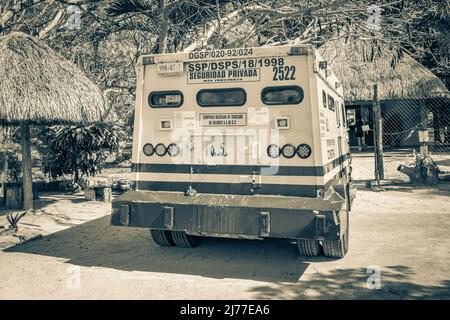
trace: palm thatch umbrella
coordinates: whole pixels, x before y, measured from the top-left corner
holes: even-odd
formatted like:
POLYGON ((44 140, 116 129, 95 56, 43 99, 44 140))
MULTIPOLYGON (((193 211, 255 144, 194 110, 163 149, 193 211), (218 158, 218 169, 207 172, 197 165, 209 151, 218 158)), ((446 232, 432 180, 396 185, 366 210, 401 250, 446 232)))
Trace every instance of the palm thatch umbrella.
POLYGON ((399 56, 396 50, 375 42, 371 39, 364 39, 351 36, 328 41, 319 48, 319 53, 330 64, 333 71, 342 83, 346 102, 372 100, 372 88, 374 83, 378 83, 378 92, 380 100, 409 98, 418 99, 425 99, 439 96, 448 92, 443 82, 428 69, 406 53, 399 56))
POLYGON ((32 209, 32 186, 30 140, 30 125, 47 125, 77 123, 90 123, 104 121, 109 112, 101 90, 93 83, 77 68, 40 41, 23 33, 15 32, 0 38, 0 124, 7 125, 20 125, 22 153, 24 210, 32 209))

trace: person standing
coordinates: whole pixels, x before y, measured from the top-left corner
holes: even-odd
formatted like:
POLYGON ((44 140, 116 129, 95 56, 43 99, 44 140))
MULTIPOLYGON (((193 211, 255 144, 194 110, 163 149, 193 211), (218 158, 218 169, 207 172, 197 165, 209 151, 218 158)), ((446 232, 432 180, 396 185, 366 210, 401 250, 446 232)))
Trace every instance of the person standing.
POLYGON ((356 119, 355 126, 356 134, 358 145, 358 151, 363 151, 365 144, 364 134, 363 127, 364 123, 359 115, 356 119))

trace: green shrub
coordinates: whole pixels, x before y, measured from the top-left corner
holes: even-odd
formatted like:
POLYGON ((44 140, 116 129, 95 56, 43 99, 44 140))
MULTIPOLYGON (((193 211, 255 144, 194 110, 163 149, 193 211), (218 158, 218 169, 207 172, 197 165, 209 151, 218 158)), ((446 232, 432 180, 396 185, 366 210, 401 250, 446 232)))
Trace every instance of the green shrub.
POLYGON ((16 183, 21 182, 22 178, 22 172, 21 157, 19 151, 5 151, 0 153, 0 172, 4 180, 0 182, 9 183, 16 183), (2 172, 6 169, 5 175, 3 176, 4 172, 2 172))
POLYGON ((42 155, 42 169, 45 174, 55 178, 59 177, 66 174, 71 174, 74 182, 78 182, 80 177, 84 175, 91 176, 95 175, 100 172, 104 162, 110 153, 118 149, 118 140, 115 127, 105 124, 94 124, 96 125, 82 126, 52 127, 43 129, 39 135, 42 144, 39 148, 42 155))

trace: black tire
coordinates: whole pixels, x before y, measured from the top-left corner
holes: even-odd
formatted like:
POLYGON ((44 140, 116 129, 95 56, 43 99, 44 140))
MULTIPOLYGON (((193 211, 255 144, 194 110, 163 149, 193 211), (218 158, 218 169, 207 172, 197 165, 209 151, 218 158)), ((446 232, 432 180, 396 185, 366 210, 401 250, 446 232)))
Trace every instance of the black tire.
POLYGON ((318 240, 304 239, 297 239, 297 247, 298 251, 301 256, 317 256, 321 254, 321 249, 320 244, 318 240))
POLYGON ((177 247, 188 248, 192 248, 197 246, 203 241, 203 237, 189 235, 184 231, 172 231, 172 237, 174 242, 177 247))
POLYGON ((340 239, 339 240, 331 241, 323 241, 323 247, 324 255, 331 258, 343 258, 346 254, 348 252, 349 242, 349 214, 347 210, 346 215, 346 229, 344 233, 340 239))
POLYGON ((334 241, 323 241, 323 245, 324 255, 331 258, 343 258, 347 252, 348 250, 348 233, 346 232, 343 236, 343 237, 338 240, 334 241))
POLYGON ((175 244, 174 240, 173 240, 171 232, 167 230, 151 229, 150 232, 152 238, 155 243, 161 246, 174 246, 175 244))

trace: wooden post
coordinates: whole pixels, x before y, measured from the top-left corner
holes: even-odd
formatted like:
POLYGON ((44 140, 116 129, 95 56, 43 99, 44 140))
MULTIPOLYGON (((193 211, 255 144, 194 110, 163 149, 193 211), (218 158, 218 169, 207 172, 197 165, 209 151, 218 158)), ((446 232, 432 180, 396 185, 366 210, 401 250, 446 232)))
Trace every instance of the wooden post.
POLYGON ((378 89, 377 84, 374 84, 373 89, 373 117, 374 131, 375 153, 374 151, 375 157, 375 177, 379 185, 380 181, 384 179, 384 172, 383 153, 382 130, 382 124, 381 109, 378 94, 378 89))
POLYGON ((420 130, 422 134, 419 133, 420 152, 424 157, 428 157, 429 155, 428 142, 428 116, 427 107, 426 103, 422 102, 420 105, 420 130), (422 135, 422 139, 420 139, 421 134, 422 135))
POLYGON ((1 187, 2 192, 4 192, 4 189, 6 181, 8 170, 8 156, 6 152, 1 152, 0 150, 0 154, 2 155, 3 164, 3 168, 0 181, 1 187))
POLYGON ((4 200, 5 208, 8 209, 18 210, 22 208, 23 204, 23 195, 22 186, 19 184, 15 184, 11 183, 4 186, 4 200))
POLYGON ((21 122, 21 135, 22 157, 23 179, 23 190, 24 206, 24 210, 32 210, 33 206, 33 201, 32 178, 32 163, 31 159, 30 136, 30 128, 28 122, 21 122))

